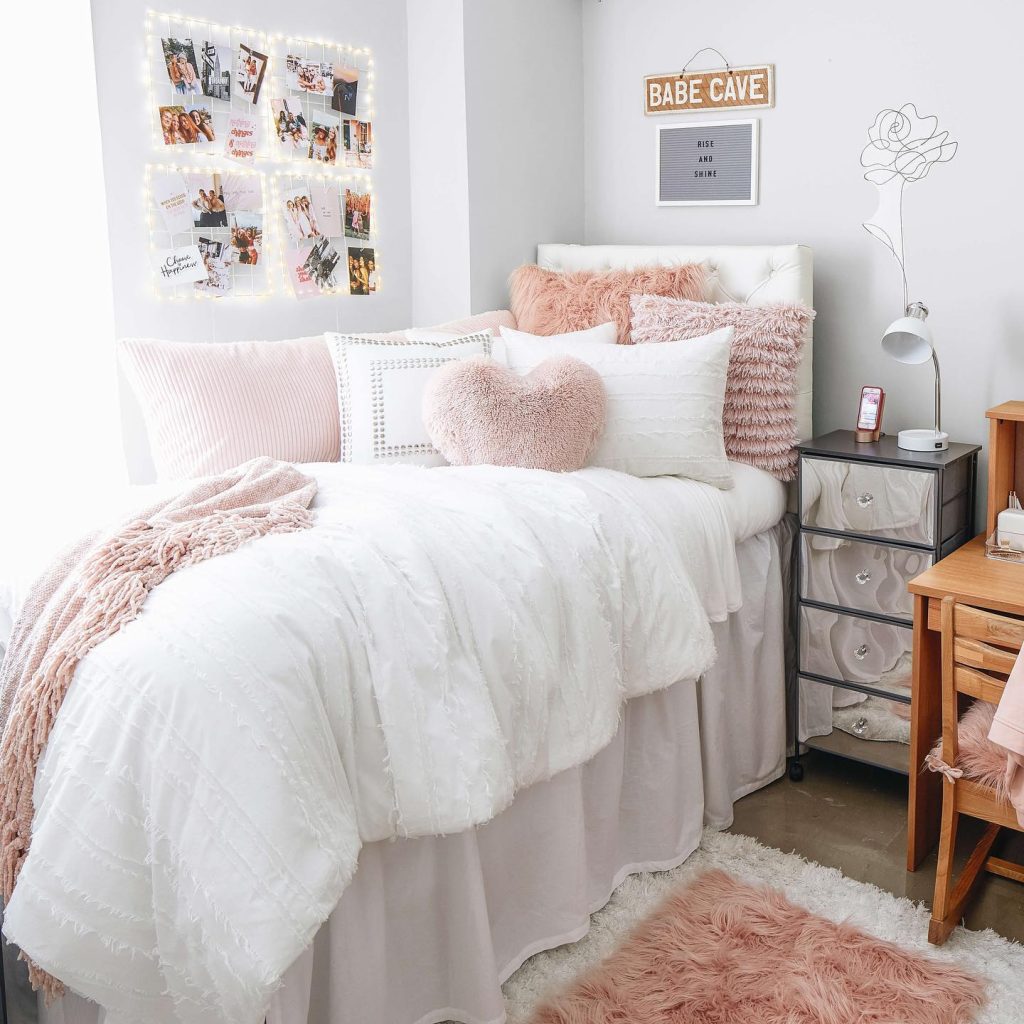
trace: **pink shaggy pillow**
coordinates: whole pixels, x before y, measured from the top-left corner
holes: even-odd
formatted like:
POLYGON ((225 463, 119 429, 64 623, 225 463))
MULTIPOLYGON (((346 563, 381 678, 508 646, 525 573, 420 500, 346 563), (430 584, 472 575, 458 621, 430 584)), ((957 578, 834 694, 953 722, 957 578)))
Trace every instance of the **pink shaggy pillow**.
POLYGON ((638 344, 698 338, 725 327, 733 326, 735 334, 729 362, 723 420, 726 453, 730 459, 758 467, 785 481, 795 478, 797 461, 796 398, 797 376, 806 333, 814 317, 814 311, 799 303, 757 305, 695 302, 648 295, 634 295, 631 300, 633 341, 638 344))
POLYGON ((634 269, 603 272, 584 271, 564 273, 547 270, 534 265, 524 265, 513 272, 509 280, 511 310, 516 319, 518 330, 544 336, 571 332, 590 328, 609 321, 616 322, 619 344, 631 344, 630 325, 630 295, 637 294, 670 296, 678 299, 703 300, 705 296, 705 276, 703 267, 697 263, 679 266, 647 266, 634 269))
MULTIPOLYGON (((1009 790, 1006 776, 1008 751, 988 738, 996 710, 996 705, 978 699, 961 716, 958 723, 958 755, 956 765, 950 766, 962 771, 965 777, 995 790, 997 798, 1009 804, 1009 790)), ((940 770, 935 766, 942 764, 942 740, 940 736, 924 761, 932 771, 940 770)))
POLYGON ((429 381, 422 401, 425 426, 434 445, 452 465, 491 465, 550 470, 560 472, 583 468, 602 434, 605 421, 605 389, 598 373, 580 360, 565 355, 545 360, 523 377, 495 361, 481 356, 452 362, 440 369, 429 381))

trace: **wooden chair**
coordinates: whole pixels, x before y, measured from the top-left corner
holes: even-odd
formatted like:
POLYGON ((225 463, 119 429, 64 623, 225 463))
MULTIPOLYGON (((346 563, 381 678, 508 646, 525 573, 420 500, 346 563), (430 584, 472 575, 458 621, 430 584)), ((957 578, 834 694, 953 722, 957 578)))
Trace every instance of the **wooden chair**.
MULTIPOLYGON (((1012 806, 998 798, 995 789, 966 777, 951 778, 944 776, 940 839, 932 913, 928 938, 935 945, 943 944, 961 919, 969 894, 983 870, 1024 883, 1024 867, 989 854, 1001 826, 1023 832, 1012 806), (978 818, 989 824, 970 855, 958 879, 953 878, 953 864, 960 815, 978 818)), ((1005 682, 1024 643, 1024 621, 956 602, 953 596, 944 597, 941 606, 942 761, 955 767, 958 756, 958 720, 968 697, 998 704, 1005 682)))

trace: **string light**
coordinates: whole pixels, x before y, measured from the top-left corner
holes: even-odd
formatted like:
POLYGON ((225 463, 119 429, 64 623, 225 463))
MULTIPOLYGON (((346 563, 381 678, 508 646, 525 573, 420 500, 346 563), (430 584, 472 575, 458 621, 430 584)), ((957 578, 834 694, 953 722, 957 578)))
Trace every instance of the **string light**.
MULTIPOLYGON (((363 120, 371 125, 373 158, 378 156, 378 140, 373 128, 374 64, 371 49, 326 41, 219 24, 204 19, 147 9, 145 17, 145 36, 148 49, 145 64, 145 83, 153 150, 166 151, 158 111, 158 90, 153 68, 162 68, 163 38, 224 38, 232 54, 231 77, 234 90, 235 61, 239 44, 243 41, 267 55, 261 96, 275 99, 289 95, 285 66, 288 53, 314 60, 309 49, 320 49, 320 63, 328 63, 329 51, 358 70, 364 86, 361 105, 366 112, 351 117, 353 123, 363 120)), ((381 235, 378 202, 369 175, 346 169, 309 171, 265 172, 241 168, 200 166, 199 162, 218 154, 214 144, 175 145, 175 155, 196 161, 186 168, 177 164, 146 164, 144 178, 145 220, 151 253, 157 251, 156 236, 166 228, 157 224, 152 182, 154 173, 249 175, 260 178, 262 200, 263 250, 260 262, 262 290, 257 292, 254 273, 248 276, 251 293, 243 296, 233 292, 231 297, 261 299, 275 293, 270 266, 272 251, 276 244, 278 255, 277 263, 284 289, 290 289, 290 273, 285 261, 285 252, 294 251, 285 241, 284 207, 280 202, 278 183, 283 177, 308 182, 332 183, 338 190, 339 207, 344 211, 341 188, 352 186, 370 195, 372 237, 381 235), (268 212, 268 203, 278 213, 268 212)), ((267 118, 266 140, 257 148, 256 159, 261 162, 293 165, 302 158, 294 151, 275 147, 276 127, 271 103, 264 99, 267 118)), ((211 299, 219 297, 202 293, 190 285, 178 285, 171 294, 161 289, 154 269, 154 291, 161 300, 211 299)), ((336 287, 321 293, 333 295, 348 294, 347 252, 349 238, 343 244, 345 287, 336 287)), ((378 290, 382 287, 379 251, 369 237, 366 246, 373 247, 378 290)), ((341 146, 345 116, 338 113, 338 141, 341 146)), ((166 105, 183 106, 176 93, 166 105)), ((192 245, 199 229, 192 227, 192 245)), ((353 138, 352 143, 358 154, 358 142, 353 138)), ((258 118, 258 110, 246 113, 258 118)), ((226 120, 237 112, 228 110, 226 120)))

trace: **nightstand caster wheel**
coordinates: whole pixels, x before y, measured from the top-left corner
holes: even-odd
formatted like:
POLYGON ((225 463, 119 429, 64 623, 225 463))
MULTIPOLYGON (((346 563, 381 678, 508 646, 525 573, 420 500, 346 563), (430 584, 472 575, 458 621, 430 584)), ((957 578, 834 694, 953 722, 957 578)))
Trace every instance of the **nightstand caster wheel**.
POLYGON ((801 782, 804 777, 804 770, 802 765, 798 760, 794 760, 790 763, 788 772, 790 780, 794 782, 801 782))

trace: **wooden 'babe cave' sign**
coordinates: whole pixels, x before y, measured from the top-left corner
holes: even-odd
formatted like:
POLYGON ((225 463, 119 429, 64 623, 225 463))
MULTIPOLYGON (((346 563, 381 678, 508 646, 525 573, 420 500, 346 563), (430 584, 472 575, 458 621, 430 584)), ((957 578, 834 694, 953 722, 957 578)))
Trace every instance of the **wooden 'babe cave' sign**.
POLYGON ((761 108, 774 106, 774 64, 738 67, 645 76, 645 114, 655 114, 722 110, 734 108, 761 108))

